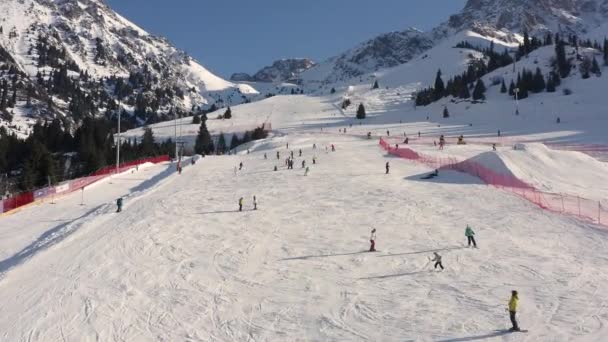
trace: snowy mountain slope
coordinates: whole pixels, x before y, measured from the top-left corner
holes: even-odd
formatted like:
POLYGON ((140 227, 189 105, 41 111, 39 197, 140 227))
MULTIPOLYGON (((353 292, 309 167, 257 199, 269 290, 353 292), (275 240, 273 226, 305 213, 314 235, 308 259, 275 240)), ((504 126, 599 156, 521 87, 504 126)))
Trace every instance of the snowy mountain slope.
MULTIPOLYGON (((87 80, 104 81, 107 95, 116 100, 116 78, 128 79, 135 91, 150 92, 145 96, 152 96, 152 91, 170 89, 173 94, 169 94, 166 99, 159 99, 165 109, 172 105, 180 107, 187 112, 194 105, 209 105, 221 100, 221 105, 241 103, 258 93, 250 86, 226 81, 215 75, 164 39, 152 36, 116 13, 101 0, 11 0, 0 3, 0 24, 3 32, 0 36, 0 44, 14 61, 19 70, 23 71, 32 84, 39 72, 48 77, 63 65, 67 65, 72 77, 86 72, 87 80), (145 79, 145 89, 138 89, 141 85, 133 83, 133 77, 138 74, 145 79)), ((63 114, 70 115, 67 105, 72 98, 55 98, 59 106, 53 110, 63 114)), ((45 89, 38 89, 35 94, 43 103, 48 96, 58 97, 53 94, 45 94, 45 89)), ((31 110, 22 104, 14 109, 18 113, 31 114, 31 110)), ((79 86, 85 93, 97 91, 82 81, 79 86)), ((131 99, 119 98, 124 102, 135 101, 136 95, 127 94, 131 99)), ((103 111, 105 103, 94 104, 103 111)), ((39 111, 34 115, 44 115, 44 111, 39 111)))
POLYGON ((314 66, 315 64, 312 60, 305 58, 292 58, 288 59, 283 59, 275 61, 271 66, 264 67, 252 76, 245 73, 237 73, 232 75, 230 79, 237 82, 241 81, 252 82, 258 82, 277 83, 286 82, 297 83, 300 74, 314 66))
POLYGON ((423 32, 413 29, 381 35, 316 65, 302 74, 302 79, 313 84, 329 84, 350 79, 408 62, 438 44, 464 31, 470 31, 487 39, 493 39, 515 47, 520 43, 524 32, 541 37, 548 32, 585 36, 601 27, 608 19, 608 1, 602 0, 469 0, 461 12, 453 15, 446 21, 428 32, 423 32))
MULTIPOLYGON (((143 196, 127 202, 122 214, 112 213, 112 203, 107 203, 106 210, 81 218, 82 227, 60 243, 34 254, 30 259, 7 272, 0 282, 0 328, 8 341, 87 340, 246 340, 401 341, 405 340, 598 341, 606 334, 605 289, 608 258, 604 247, 607 237, 603 230, 544 211, 504 192, 480 184, 472 177, 448 171, 432 183, 418 179, 429 170, 416 164, 383 155, 376 142, 328 133, 294 133, 271 139, 248 155, 205 158, 143 196), (284 142, 302 150, 308 162, 314 153, 319 159, 305 178, 300 170, 271 172, 277 160, 264 160, 262 154, 287 153, 284 142), (528 334, 509 334, 506 304, 513 288, 520 291, 518 318, 528 334), (466 249, 463 233, 466 223, 475 228, 480 249, 466 249), (370 227, 378 228, 377 253, 367 253, 370 227), (443 256, 444 271, 434 271, 429 259, 435 250, 443 256), (235 206, 239 197, 245 197, 245 212, 238 212, 235 206), (245 169, 235 177, 231 169, 242 160, 245 169), (253 212, 250 198, 257 194, 258 210, 253 212), (335 143, 338 151, 325 153, 324 146, 335 143), (382 174, 385 162, 391 162, 391 175, 382 174)), ((81 207, 74 202, 64 210, 43 219, 61 219, 81 207)), ((36 218, 29 208, 17 214, 23 225, 36 218)), ((1 231, 11 230, 0 221, 1 231)))

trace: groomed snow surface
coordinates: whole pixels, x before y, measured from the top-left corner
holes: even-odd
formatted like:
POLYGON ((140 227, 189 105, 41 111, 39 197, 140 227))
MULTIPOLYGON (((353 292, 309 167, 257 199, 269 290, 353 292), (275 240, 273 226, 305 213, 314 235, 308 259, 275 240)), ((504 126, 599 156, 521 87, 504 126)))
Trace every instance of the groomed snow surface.
POLYGON ((86 190, 84 207, 78 193, 0 218, 2 252, 0 288, 0 341, 410 341, 599 341, 607 335, 608 270, 607 232, 600 228, 542 210, 510 194, 480 184, 480 180, 460 173, 444 172, 434 181, 419 180, 431 170, 412 162, 389 157, 378 148, 377 141, 323 133, 294 133, 252 145, 250 154, 204 158, 177 176, 166 164, 124 175, 86 190), (520 291, 519 321, 529 333, 509 333, 502 331, 510 326, 505 307, 512 289, 520 291), (475 229, 480 249, 465 248, 464 228, 467 223, 475 229), (434 271, 429 260, 435 250, 443 256, 445 271, 434 271), (285 170, 286 141, 295 152, 295 170, 285 170), (114 213, 113 199, 132 191, 121 214, 114 213), (377 253, 368 253, 370 228, 378 228, 377 253), (307 177, 300 165, 303 158, 312 169, 307 177), (237 202, 243 196, 246 210, 238 213, 237 202), (253 195, 258 198, 258 211, 251 210, 253 195), (234 175, 233 167, 243 161, 243 170, 234 175), (384 175, 384 163, 390 161, 391 173, 384 175), (328 145, 335 144, 337 152, 325 152, 328 145))

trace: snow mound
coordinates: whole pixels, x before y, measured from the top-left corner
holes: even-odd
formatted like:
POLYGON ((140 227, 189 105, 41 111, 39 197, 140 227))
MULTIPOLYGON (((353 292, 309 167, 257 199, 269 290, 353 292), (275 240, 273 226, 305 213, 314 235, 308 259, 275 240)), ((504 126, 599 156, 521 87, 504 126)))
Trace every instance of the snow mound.
POLYGON ((596 200, 608 199, 608 164, 599 161, 583 153, 571 151, 552 150, 542 143, 528 143, 526 144, 516 144, 513 149, 494 152, 483 152, 469 160, 500 175, 518 179, 542 191, 575 195, 596 200))

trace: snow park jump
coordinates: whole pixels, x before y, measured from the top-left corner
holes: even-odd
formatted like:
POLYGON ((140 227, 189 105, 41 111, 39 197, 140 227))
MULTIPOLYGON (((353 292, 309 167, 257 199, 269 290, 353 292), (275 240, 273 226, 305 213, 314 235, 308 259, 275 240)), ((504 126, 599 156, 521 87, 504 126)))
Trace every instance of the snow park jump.
POLYGON ((301 341, 346 342, 457 341, 512 342, 553 341, 602 342, 608 340, 608 115, 608 16, 602 1, 449 1, 403 2, 383 0, 303 7, 295 2, 231 1, 230 6, 244 11, 227 12, 222 2, 148 0, 144 2, 109 0, 0 1, 0 246, 0 341, 189 341, 301 341), (155 34, 151 34, 115 11, 137 14, 155 34), (274 57, 308 49, 313 56, 333 56, 325 59, 274 57), (158 33, 181 38, 179 49, 158 33), (340 52, 339 41, 362 41, 340 52), (402 29, 404 24, 429 30, 402 29), (382 25, 388 32, 374 36, 382 25))

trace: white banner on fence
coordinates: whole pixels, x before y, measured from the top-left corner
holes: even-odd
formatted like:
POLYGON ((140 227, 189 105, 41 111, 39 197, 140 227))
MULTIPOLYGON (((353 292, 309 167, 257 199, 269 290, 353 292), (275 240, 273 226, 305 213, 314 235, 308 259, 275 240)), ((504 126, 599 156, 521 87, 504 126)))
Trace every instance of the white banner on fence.
POLYGON ((69 183, 67 183, 55 187, 55 193, 61 193, 69 190, 70 188, 69 183))

